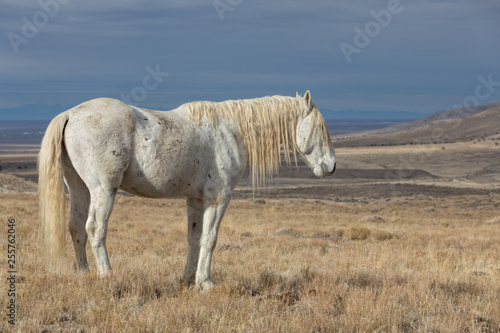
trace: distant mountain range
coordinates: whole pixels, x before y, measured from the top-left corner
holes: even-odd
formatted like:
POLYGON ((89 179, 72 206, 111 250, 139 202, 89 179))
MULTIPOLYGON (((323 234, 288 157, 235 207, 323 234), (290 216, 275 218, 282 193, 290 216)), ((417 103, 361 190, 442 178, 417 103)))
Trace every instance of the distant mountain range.
MULTIPOLYGON (((406 111, 374 111, 352 110, 334 111, 321 109, 325 119, 333 121, 362 121, 366 122, 381 121, 388 121, 395 122, 410 121, 431 115, 431 113, 410 112, 406 111)), ((50 120, 60 113, 73 107, 75 105, 47 104, 31 104, 14 107, 6 108, 0 108, 0 121, 22 121, 26 120, 35 121, 41 120, 45 121, 50 120)), ((173 107, 158 108, 147 106, 142 106, 150 109, 165 110, 171 109, 173 107)))
POLYGON ((498 102, 493 102, 487 105, 476 106, 472 107, 451 109, 446 111, 435 113, 426 117, 426 118, 414 120, 415 121, 395 124, 381 129, 375 130, 370 132, 362 133, 364 135, 368 134, 372 135, 377 134, 390 134, 413 129, 442 122, 445 122, 450 120, 455 119, 465 118, 476 114, 491 108, 500 107, 500 101, 498 102))
MULTIPOLYGON (((397 116, 403 113, 387 112, 383 113, 358 111, 335 112, 335 119, 326 122, 337 147, 350 146, 388 145, 460 141, 464 141, 500 135, 500 102, 494 102, 487 105, 465 108, 454 109, 429 115, 425 118, 403 123, 397 116), (375 114, 384 117, 376 119, 375 114)), ((0 109, 0 142, 5 143, 39 143, 50 120, 58 114, 72 107, 58 104, 51 105, 45 104, 36 104, 10 108, 0 109)))
POLYGON ((428 143, 440 143, 491 138, 500 138, 500 102, 494 102, 487 105, 467 108, 460 108, 446 111, 434 114, 426 118, 404 123, 400 123, 379 129, 355 133, 351 135, 342 137, 339 136, 335 138, 336 146, 340 147, 351 146, 392 145, 428 143))

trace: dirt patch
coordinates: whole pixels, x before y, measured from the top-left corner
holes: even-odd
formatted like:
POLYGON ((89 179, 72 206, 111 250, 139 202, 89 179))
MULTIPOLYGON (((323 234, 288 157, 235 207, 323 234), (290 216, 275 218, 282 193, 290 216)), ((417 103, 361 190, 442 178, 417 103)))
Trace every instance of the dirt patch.
POLYGON ((24 179, 11 174, 0 173, 0 192, 4 193, 21 192, 37 192, 37 184, 33 182, 24 179))
POLYGON ((435 179, 440 178, 426 171, 422 170, 409 170, 387 169, 339 169, 335 175, 337 177, 344 179, 354 178, 355 179, 386 179, 390 180, 399 179, 435 179))
POLYGON ((378 216, 367 216, 362 219, 361 218, 361 222, 376 223, 385 223, 386 221, 382 217, 378 216))
POLYGON ((279 237, 285 236, 290 237, 297 237, 293 233, 285 229, 283 229, 276 232, 277 233, 272 234, 272 236, 279 237))
MULTIPOLYGON (((356 199, 360 200, 365 199, 379 199, 395 197, 411 197, 415 196, 436 197, 442 197, 466 195, 487 195, 491 193, 500 194, 500 189, 487 190, 487 189, 464 188, 398 183, 375 183, 365 184, 351 184, 347 185, 343 184, 336 185, 289 187, 263 189, 256 195, 261 198, 306 198, 329 200, 356 199)), ((233 197, 238 198, 252 198, 252 191, 248 189, 239 188, 235 190, 233 197)))

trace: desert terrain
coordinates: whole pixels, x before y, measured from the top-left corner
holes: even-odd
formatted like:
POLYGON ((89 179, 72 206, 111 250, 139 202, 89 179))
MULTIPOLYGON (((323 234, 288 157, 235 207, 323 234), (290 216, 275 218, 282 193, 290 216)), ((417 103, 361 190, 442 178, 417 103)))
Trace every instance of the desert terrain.
MULTIPOLYGON (((181 199, 144 199, 120 192, 110 220, 107 243, 114 275, 104 278, 97 277, 93 255, 87 246, 91 273, 84 275, 74 272, 74 253, 68 237, 63 269, 59 273, 47 269, 42 254, 36 191, 36 145, 0 144, 0 213, 5 222, 16 219, 17 265, 17 332, 349 332, 500 332, 500 157, 496 135, 486 138, 477 137, 455 142, 385 146, 341 145, 336 151, 338 169, 330 178, 316 179, 305 164, 282 166, 279 176, 253 196, 247 177, 238 186, 222 223, 212 268, 215 290, 205 293, 184 286, 180 282, 187 254, 185 202, 181 199)), ((0 327, 3 332, 11 328, 5 319, 0 327)), ((7 237, 1 237, 2 247, 7 252, 7 237)))

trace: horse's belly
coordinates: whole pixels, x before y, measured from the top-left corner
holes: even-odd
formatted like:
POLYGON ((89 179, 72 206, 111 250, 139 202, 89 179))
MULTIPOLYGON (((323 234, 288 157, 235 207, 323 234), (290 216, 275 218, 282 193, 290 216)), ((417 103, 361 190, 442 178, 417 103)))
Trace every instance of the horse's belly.
POLYGON ((125 173, 120 187, 130 193, 141 196, 157 198, 193 195, 197 192, 196 186, 198 177, 199 165, 196 159, 180 158, 178 154, 174 156, 166 156, 160 159, 152 160, 142 163, 136 161, 132 161, 125 173))

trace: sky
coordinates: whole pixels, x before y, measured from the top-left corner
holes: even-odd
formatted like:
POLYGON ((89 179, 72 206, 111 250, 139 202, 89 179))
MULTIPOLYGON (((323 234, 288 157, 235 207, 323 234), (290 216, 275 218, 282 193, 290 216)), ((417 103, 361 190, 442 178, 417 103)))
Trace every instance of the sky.
POLYGON ((188 101, 252 98, 270 95, 293 95, 310 90, 314 101, 327 118, 339 112, 370 111, 375 115, 387 112, 427 114, 463 105, 485 104, 500 99, 500 0, 312 0, 308 1, 288 0, 174 0, 0 0, 0 109, 40 103, 73 106, 95 97, 110 97, 120 99, 134 105, 158 109, 172 109, 188 101))

